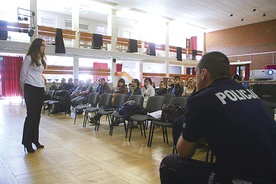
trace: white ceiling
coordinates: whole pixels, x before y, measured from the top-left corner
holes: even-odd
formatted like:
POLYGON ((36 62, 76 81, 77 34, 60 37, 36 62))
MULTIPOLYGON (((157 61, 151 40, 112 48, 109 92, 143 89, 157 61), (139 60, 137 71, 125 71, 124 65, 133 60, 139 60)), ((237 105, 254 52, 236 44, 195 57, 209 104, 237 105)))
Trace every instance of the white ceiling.
MULTIPOLYGON (((271 20, 276 19, 276 0, 93 0, 100 3, 107 4, 114 10, 135 10, 135 12, 146 12, 153 16, 154 15, 162 16, 169 20, 174 20, 195 26, 203 29, 207 32, 235 27, 245 25, 271 20), (254 8, 257 11, 253 11, 254 8), (231 13, 234 16, 230 16, 231 13)), ((73 5, 70 5, 71 0, 37 0, 39 9, 65 14, 71 14, 73 5)), ((92 0, 84 0, 79 0, 80 5, 80 17, 104 21, 107 21, 107 12, 103 13, 96 13, 94 10, 90 9, 92 0)), ((132 24, 134 21, 127 18, 117 18, 118 23, 132 24)))

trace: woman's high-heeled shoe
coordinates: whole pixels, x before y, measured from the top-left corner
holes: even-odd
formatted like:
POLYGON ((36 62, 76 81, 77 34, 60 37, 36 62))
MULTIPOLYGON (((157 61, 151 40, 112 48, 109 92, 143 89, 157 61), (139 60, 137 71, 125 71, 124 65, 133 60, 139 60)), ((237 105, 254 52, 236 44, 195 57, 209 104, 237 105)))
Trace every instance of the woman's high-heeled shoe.
POLYGON ((24 147, 24 151, 26 152, 27 151, 29 153, 34 153, 36 151, 31 147, 33 146, 27 146, 29 147, 25 146, 24 147))
POLYGON ((40 148, 44 148, 44 145, 42 145, 39 143, 34 143, 37 148, 39 149, 40 148))

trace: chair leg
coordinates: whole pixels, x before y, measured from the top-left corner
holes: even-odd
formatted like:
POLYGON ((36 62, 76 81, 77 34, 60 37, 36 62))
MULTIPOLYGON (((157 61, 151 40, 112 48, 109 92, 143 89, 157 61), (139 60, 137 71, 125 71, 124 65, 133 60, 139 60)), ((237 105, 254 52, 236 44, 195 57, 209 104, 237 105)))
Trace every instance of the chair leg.
POLYGON ((130 124, 129 120, 127 120, 127 124, 125 126, 125 137, 126 139, 128 135, 129 125, 130 124))
POLYGON ((151 121, 149 132, 148 138, 148 142, 147 146, 150 147, 150 142, 152 129, 153 123, 151 121))
POLYGON ((88 112, 85 111, 84 113, 83 126, 84 127, 86 127, 86 125, 88 118, 88 112))
POLYGON ((129 140, 130 142, 132 132, 132 128, 133 122, 132 120, 128 122, 130 122, 130 123, 128 127, 130 129, 129 140))
POLYGON ((141 136, 144 137, 142 127, 142 123, 140 122, 138 122, 140 128, 141 136))
POLYGON ((166 142, 165 137, 164 127, 162 125, 162 130, 163 140, 164 144, 166 142))
POLYGON ((74 124, 76 123, 77 113, 75 113, 74 124))
POLYGON ((152 127, 150 138, 149 145, 147 146, 151 147, 154 133, 155 128, 155 124, 153 123, 152 122, 151 129, 152 127))
POLYGON ((111 120, 110 128, 109 135, 112 136, 113 132, 113 124, 115 117, 112 117, 111 120))
POLYGON ((146 138, 146 128, 144 123, 143 121, 143 126, 144 138, 146 138))
POLYGON ((151 141, 150 143, 151 139, 151 135, 153 123, 151 123, 150 126, 148 138, 148 141, 147 146, 150 147, 151 147, 151 141))
POLYGON ((165 131, 166 141, 167 145, 169 143, 168 140, 168 136, 167 127, 165 127, 165 131))

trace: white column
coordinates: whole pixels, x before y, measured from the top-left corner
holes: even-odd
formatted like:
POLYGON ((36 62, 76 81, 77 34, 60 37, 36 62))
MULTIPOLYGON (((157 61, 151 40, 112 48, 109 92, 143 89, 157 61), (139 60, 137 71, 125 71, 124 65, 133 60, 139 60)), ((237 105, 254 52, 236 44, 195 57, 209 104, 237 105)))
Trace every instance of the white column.
POLYGON ((169 61, 167 60, 165 61, 166 71, 166 77, 170 78, 169 77, 169 61))
MULTIPOLYGON (((143 78, 141 77, 143 77, 142 72, 143 74, 143 63, 141 60, 139 63, 139 75, 140 73, 139 77, 140 83, 143 83, 143 78)), ((143 85, 144 85, 145 84, 143 84, 143 85)))
POLYGON ((165 57, 169 57, 169 22, 166 22, 166 38, 165 53, 165 57))
MULTIPOLYGON (((30 37, 30 42, 31 42, 38 37, 37 19, 37 0, 30 0, 30 15, 29 19, 30 23, 30 26, 33 25, 34 29, 33 28, 34 33, 32 37, 30 37), (34 12, 34 16, 33 17, 32 12, 34 12)), ((30 28, 31 30, 33 29, 31 28, 30 28)))
POLYGON ((107 23, 108 27, 107 27, 108 29, 108 33, 111 37, 111 48, 107 50, 109 50, 115 52, 116 50, 117 33, 116 16, 116 11, 114 10, 110 10, 110 14, 109 12, 107 23))
POLYGON ((74 55, 74 59, 73 63, 74 61, 73 66, 73 78, 76 79, 76 78, 79 79, 79 57, 75 56, 74 55))
POLYGON ((79 46, 79 40, 80 42, 79 35, 79 2, 77 1, 72 1, 72 30, 76 31, 76 38, 73 42, 73 46, 78 48, 79 46))

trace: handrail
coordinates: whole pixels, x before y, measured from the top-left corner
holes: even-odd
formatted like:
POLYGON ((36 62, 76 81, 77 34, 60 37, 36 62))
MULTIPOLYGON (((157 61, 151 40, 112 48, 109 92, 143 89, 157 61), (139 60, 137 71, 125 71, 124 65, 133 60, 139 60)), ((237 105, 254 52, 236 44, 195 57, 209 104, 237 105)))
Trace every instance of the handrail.
MULTIPOLYGON (((21 29, 29 29, 29 24, 20 23, 8 22, 7 23, 7 27, 0 26, 0 30, 2 30, 16 32, 17 32, 21 29)), ((56 28, 44 26, 39 26, 38 24, 38 35, 40 36, 44 36, 55 37, 56 35, 56 28)), ((93 40, 93 33, 83 32, 79 31, 80 38, 80 42, 92 42, 93 40)), ((72 40, 76 39, 76 31, 64 29, 63 30, 62 28, 63 38, 68 39, 72 39, 72 40)), ((118 45, 125 46, 129 46, 129 38, 125 38, 117 37, 116 40, 116 44, 118 45)), ((137 48, 142 48, 142 43, 144 43, 144 48, 148 48, 150 42, 145 41, 137 40, 137 48)), ((111 36, 106 35, 102 35, 103 43, 106 44, 111 44, 111 36)), ((157 50, 165 51, 166 45, 164 44, 155 44, 156 51, 157 50)), ((176 52, 177 47, 175 46, 171 46, 170 44, 169 48, 169 52, 176 52)), ((187 52, 186 48, 182 48, 182 54, 186 54, 187 52)), ((202 51, 197 50, 197 55, 202 55, 202 51)), ((192 49, 188 49, 188 53, 192 55, 192 49)), ((84 44, 80 43, 80 45, 91 45, 91 43, 84 44)))

